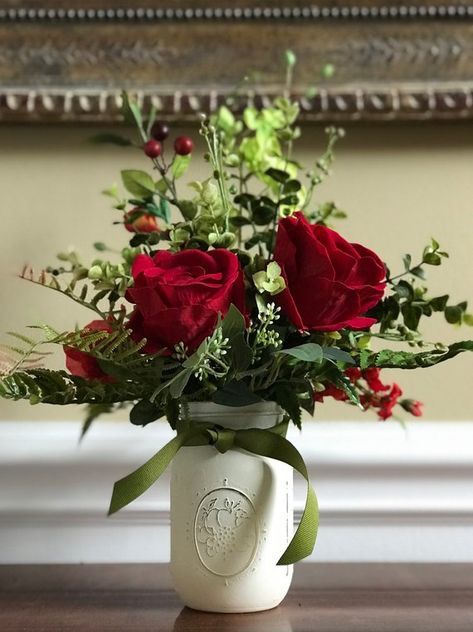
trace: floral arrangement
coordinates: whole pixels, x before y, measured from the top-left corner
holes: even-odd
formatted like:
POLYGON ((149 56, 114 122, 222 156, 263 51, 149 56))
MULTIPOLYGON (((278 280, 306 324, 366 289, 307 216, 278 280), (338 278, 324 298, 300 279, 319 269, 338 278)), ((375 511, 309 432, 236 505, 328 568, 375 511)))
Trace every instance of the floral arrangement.
MULTIPOLYGON (((421 402, 403 397, 401 387, 384 381, 385 368, 413 369, 435 365, 473 348, 473 340, 449 345, 425 343, 419 330, 422 320, 440 312, 452 324, 473 324, 465 302, 451 303, 448 295, 430 296, 424 281, 427 268, 440 265, 447 255, 433 239, 416 260, 405 254, 402 271, 392 274, 380 256, 363 245, 350 242, 330 226, 345 215, 335 204, 317 201, 317 189, 330 171, 335 143, 343 136, 341 129, 327 128, 327 150, 307 169, 293 156, 293 145, 300 134, 297 105, 283 96, 261 110, 248 106, 238 118, 226 106, 200 121, 200 133, 205 143, 209 178, 179 186, 194 153, 194 140, 186 135, 175 139, 171 149, 170 128, 151 111, 146 116, 132 98, 124 94, 123 109, 126 120, 137 125, 138 142, 113 134, 102 134, 95 140, 133 147, 144 153, 148 169, 121 171, 123 189, 114 186, 105 191, 130 239, 118 257, 102 241, 94 245, 100 255, 87 265, 74 250, 58 254, 59 263, 36 274, 27 266, 21 277, 60 293, 93 312, 93 319, 79 330, 60 332, 47 325, 35 326, 37 337, 11 332, 18 342, 2 353, 0 396, 16 400, 29 399, 31 403, 88 405, 83 433, 97 416, 130 405, 130 423, 143 426, 164 417, 183 439, 179 445, 191 442, 188 403, 195 401, 211 401, 228 406, 242 406, 263 400, 276 401, 293 423, 300 428, 303 409, 311 414, 328 397, 368 410, 373 408, 381 419, 389 418, 397 406, 417 417, 421 412, 421 402), (63 345, 67 371, 42 368, 46 345, 63 345)), ((120 498, 112 499, 112 512, 131 501, 157 478, 166 464, 159 460, 146 463, 146 481, 130 479, 120 498)), ((205 441, 225 450, 219 430, 208 428, 205 441)))

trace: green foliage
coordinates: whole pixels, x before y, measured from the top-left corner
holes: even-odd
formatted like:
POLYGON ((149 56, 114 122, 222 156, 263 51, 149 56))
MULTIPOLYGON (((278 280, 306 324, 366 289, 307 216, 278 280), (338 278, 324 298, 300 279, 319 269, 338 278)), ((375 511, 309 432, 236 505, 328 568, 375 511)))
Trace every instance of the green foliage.
POLYGON ((189 166, 191 159, 191 154, 185 156, 179 155, 176 156, 172 164, 171 171, 175 179, 181 178, 186 172, 189 166))
POLYGON ((156 190, 156 188, 153 180, 146 172, 137 170, 123 170, 121 173, 123 184, 129 193, 138 197, 147 197, 154 194, 156 190))
POLYGON ((13 374, 0 378, 0 397, 15 400, 28 399, 32 404, 43 403, 58 405, 75 404, 112 404, 118 402, 132 401, 137 398, 144 395, 142 385, 135 383, 129 383, 125 391, 122 384, 111 384, 86 380, 69 374, 64 371, 52 371, 45 369, 32 369, 27 371, 18 371, 13 374))
POLYGON ((307 343, 288 349, 283 349, 279 352, 293 357, 300 361, 305 362, 309 362, 320 363, 323 358, 323 350, 321 346, 317 344, 313 343, 307 343))
POLYGON ((143 399, 136 403, 130 411, 129 419, 132 424, 141 426, 145 426, 152 422, 153 422, 162 417, 165 413, 164 409, 160 406, 153 403, 146 399, 143 399))
POLYGON ((363 354, 362 368, 374 367, 385 368, 406 369, 427 368, 448 360, 465 351, 473 351, 473 341, 461 341, 450 345, 442 349, 434 349, 416 353, 404 351, 398 351, 386 349, 376 353, 368 353, 363 354))
POLYGON ((95 420, 99 417, 103 415, 108 414, 112 412, 114 408, 114 404, 104 403, 94 403, 92 404, 88 404, 86 410, 86 416, 85 416, 81 431, 80 440, 81 441, 89 430, 95 420))
MULTIPOLYGON (((104 191, 117 215, 114 223, 139 232, 129 235, 129 245, 114 251, 102 241, 95 241, 96 258, 86 265, 73 249, 57 254, 58 262, 36 275, 28 266, 21 275, 24 279, 59 292, 110 324, 111 331, 88 331, 59 332, 46 325, 35 328, 39 338, 10 332, 11 343, 0 347, 0 396, 12 399, 29 399, 30 403, 88 404, 83 435, 98 416, 130 404, 130 422, 142 426, 166 416, 173 429, 178 427, 181 406, 185 409, 188 402, 209 400, 230 406, 242 406, 263 400, 276 401, 297 426, 301 426, 301 410, 314 413, 314 403, 335 387, 335 395, 359 407, 372 394, 357 368, 426 368, 473 349, 473 342, 465 341, 446 346, 424 342, 421 332, 423 319, 440 313, 451 325, 473 324, 465 301, 452 301, 447 293, 430 296, 424 282, 428 270, 439 266, 449 256, 433 238, 416 259, 407 253, 403 259, 403 272, 394 276, 386 270, 387 291, 382 301, 367 313, 379 322, 368 331, 300 332, 294 327, 272 300, 283 302, 278 295, 286 289, 285 273, 273 258, 279 219, 301 209, 312 223, 329 224, 347 215, 333 202, 319 199, 319 187, 332 171, 335 145, 344 135, 343 130, 330 126, 326 131, 326 149, 308 168, 294 160, 293 151, 300 132, 297 122, 300 107, 289 98, 297 56, 291 50, 285 51, 286 93, 262 108, 246 107, 239 117, 232 112, 229 103, 201 122, 200 132, 206 145, 207 178, 182 185, 192 157, 175 155, 168 161, 169 152, 146 162, 145 169, 126 169, 121 172, 123 195, 115 184, 104 191), (158 247, 174 252, 187 249, 229 248, 240 258, 249 314, 241 314, 233 304, 224 317, 219 314, 214 331, 195 349, 188 350, 181 341, 164 355, 144 353, 146 341, 132 340, 127 324, 133 307, 127 300, 127 292, 134 282, 130 270, 137 254, 154 255, 158 247), (104 381, 87 380, 42 368, 49 344, 70 347, 93 358, 108 378, 104 381), (403 344, 406 348, 371 351, 373 339, 403 344), (179 221, 172 221, 173 209, 180 211, 179 221), (129 211, 140 226, 131 225, 129 211)), ((149 139, 156 111, 144 113, 135 98, 123 93, 123 115, 138 131, 136 143, 112 133, 95 135, 95 141, 139 148, 149 139)), ((325 79, 332 77, 335 68, 328 63, 321 72, 325 79)))

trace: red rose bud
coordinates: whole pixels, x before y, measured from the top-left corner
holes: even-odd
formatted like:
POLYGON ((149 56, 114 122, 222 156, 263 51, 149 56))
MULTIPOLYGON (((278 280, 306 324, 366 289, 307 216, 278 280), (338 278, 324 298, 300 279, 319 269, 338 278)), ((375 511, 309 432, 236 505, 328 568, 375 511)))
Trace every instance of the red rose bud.
POLYGON ((405 410, 411 414, 416 417, 420 417, 424 414, 422 408, 424 404, 420 401, 409 399, 404 399, 400 403, 404 410, 405 410))
POLYGON ((164 141, 168 137, 170 132, 169 127, 166 123, 160 121, 156 121, 153 125, 151 129, 151 134, 152 138, 158 141, 164 141))
POLYGON ((188 249, 176 253, 160 250, 152 257, 145 255, 139 255, 135 258, 132 266, 133 286, 127 291, 126 298, 136 306, 129 322, 135 340, 148 339, 143 351, 150 353, 161 351, 172 353, 176 344, 182 342, 191 351, 197 348, 200 343, 214 331, 220 314, 224 318, 232 302, 242 314, 246 313, 243 273, 236 255, 226 249, 218 249, 206 252, 195 249, 188 249))
POLYGON ((190 154, 192 151, 194 146, 191 138, 187 136, 181 136, 176 139, 174 143, 174 147, 176 154, 183 156, 190 154))
POLYGON ((363 329, 375 324, 376 319, 364 315, 382 299, 385 287, 385 267, 380 258, 372 251, 361 245, 348 242, 336 232, 320 224, 311 225, 301 212, 296 212, 293 216, 280 219, 274 253, 274 258, 281 268, 286 288, 274 297, 283 312, 296 328, 302 331, 335 331, 342 328, 363 329))
POLYGON ((161 143, 156 140, 152 139, 144 143, 143 150, 145 155, 152 159, 156 158, 162 154, 162 148, 161 143))
POLYGON ((146 233, 159 232, 159 228, 156 217, 154 215, 143 212, 138 206, 124 215, 124 223, 125 227, 129 232, 138 233, 146 233))
MULTIPOLYGON (((96 358, 89 354, 72 347, 65 346, 63 347, 66 357, 66 368, 72 375, 91 380, 98 380, 106 383, 110 383, 114 381, 112 377, 106 374, 100 367, 96 358)), ((112 328, 108 322, 101 320, 94 320, 84 327, 84 331, 104 331, 111 332, 112 328)))

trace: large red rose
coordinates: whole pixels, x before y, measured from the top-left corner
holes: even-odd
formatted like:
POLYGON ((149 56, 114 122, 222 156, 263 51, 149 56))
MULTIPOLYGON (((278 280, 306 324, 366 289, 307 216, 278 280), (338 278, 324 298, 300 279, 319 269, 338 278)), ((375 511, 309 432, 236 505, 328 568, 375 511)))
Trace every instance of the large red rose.
POLYGON ((245 314, 245 301, 243 275, 237 256, 226 249, 217 249, 206 253, 196 249, 191 249, 178 252, 159 251, 152 257, 145 255, 138 255, 135 259, 132 268, 134 286, 127 292, 127 299, 137 305, 130 319, 129 325, 133 332, 134 339, 147 338, 147 344, 144 350, 149 353, 160 351, 172 352, 176 343, 183 342, 189 350, 194 350, 214 329, 220 312, 224 317, 232 302, 241 312, 245 314))
MULTIPOLYGON (((99 380, 105 382, 112 382, 114 379, 107 375, 100 367, 97 359, 87 353, 71 347, 64 346, 64 350, 66 357, 66 367, 72 375, 92 380, 93 379, 99 380)), ((104 331, 111 332, 112 328, 108 322, 101 320, 94 320, 84 327, 85 330, 94 331, 104 331)))
POLYGON ((363 315, 377 304, 383 295, 385 287, 385 268, 382 261, 375 253, 361 245, 347 242, 336 232, 320 224, 311 225, 302 213, 298 212, 292 216, 280 220, 273 259, 281 266, 287 289, 276 295, 275 299, 289 320, 300 330, 334 331, 344 327, 355 329, 366 328, 375 323, 375 319, 363 315))

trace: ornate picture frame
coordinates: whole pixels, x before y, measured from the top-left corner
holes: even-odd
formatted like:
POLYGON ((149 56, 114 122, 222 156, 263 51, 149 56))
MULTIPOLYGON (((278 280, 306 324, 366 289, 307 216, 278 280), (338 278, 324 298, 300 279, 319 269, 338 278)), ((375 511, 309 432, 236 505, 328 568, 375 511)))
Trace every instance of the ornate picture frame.
POLYGON ((344 3, 336 1, 317 6, 302 2, 273 0, 263 6, 247 0, 197 1, 180 0, 124 2, 119 5, 112 0, 38 1, 0 0, 0 122, 114 122, 119 115, 121 89, 132 90, 145 107, 153 105, 168 119, 193 120, 200 110, 212 110, 225 101, 237 108, 249 103, 263 103, 284 88, 283 51, 292 49, 298 60, 294 70, 293 90, 306 121, 398 120, 466 119, 473 117, 473 3, 444 4, 438 1, 390 4, 372 0, 344 3))

